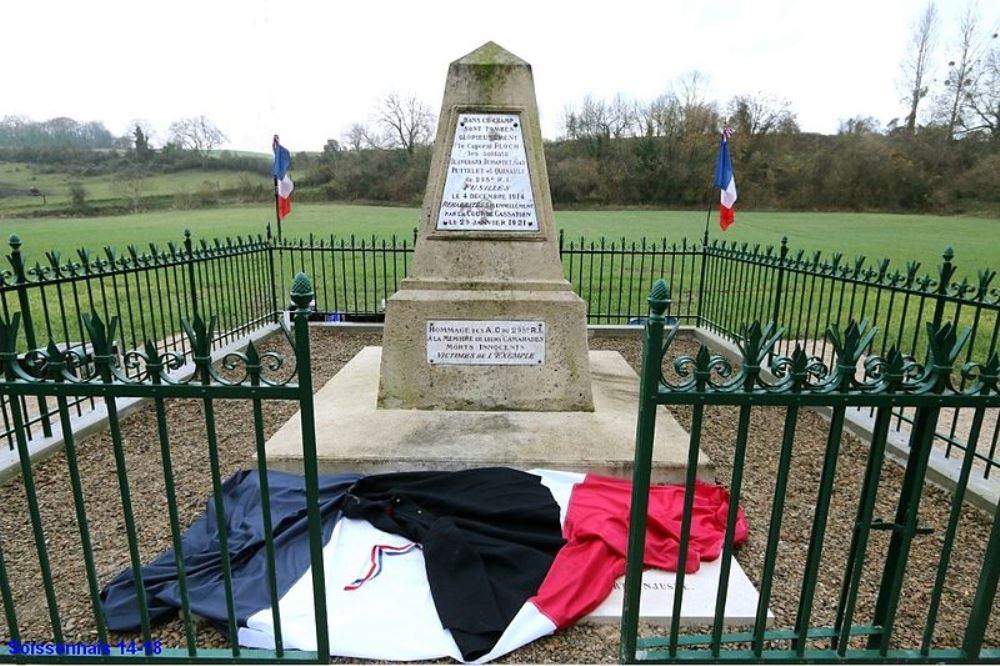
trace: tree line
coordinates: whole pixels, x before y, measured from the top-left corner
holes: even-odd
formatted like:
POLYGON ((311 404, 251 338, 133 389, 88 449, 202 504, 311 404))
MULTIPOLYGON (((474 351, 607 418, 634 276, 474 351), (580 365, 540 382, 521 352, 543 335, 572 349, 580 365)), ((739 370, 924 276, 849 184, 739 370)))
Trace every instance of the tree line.
MULTIPOLYGON (((859 210, 965 212, 1000 210, 1000 141, 994 133, 976 132, 955 137, 946 125, 927 123, 910 132, 904 127, 885 127, 872 117, 846 119, 834 135, 800 132, 789 103, 758 95, 739 95, 724 106, 712 101, 694 101, 667 94, 646 104, 618 96, 608 102, 588 97, 565 113, 563 138, 546 142, 545 153, 553 201, 560 206, 647 206, 695 208, 717 203, 717 192, 711 187, 720 128, 726 122, 736 130, 730 143, 742 209, 859 210)), ((350 146, 330 140, 322 153, 296 155, 299 196, 317 199, 371 201, 418 204, 426 185, 431 153, 428 143, 350 146)))
MULTIPOLYGON (((900 116, 884 121, 867 115, 844 119, 834 135, 802 132, 791 100, 759 92, 740 94, 728 100, 709 99, 707 78, 697 72, 687 73, 654 99, 586 97, 563 110, 560 137, 546 142, 545 151, 553 201, 560 206, 641 206, 697 208, 716 204, 712 180, 720 129, 726 125, 736 131, 730 143, 742 209, 934 211, 932 212, 1000 212, 1000 40, 996 30, 985 30, 974 3, 966 8, 949 43, 940 44, 941 20, 933 1, 914 20, 899 72, 900 116)), ((136 184, 152 173, 207 167, 267 174, 269 161, 214 150, 226 141, 224 133, 203 115, 172 122, 162 142, 147 122, 135 121, 128 133, 115 138, 101 123, 59 118, 38 122, 10 116, 0 120, 0 160, 29 162, 82 175, 119 174, 134 203, 141 201, 136 184)), ((330 139, 320 153, 296 153, 293 166, 297 199, 419 204, 427 181, 436 115, 416 94, 391 93, 363 120, 351 124, 338 139, 330 139)))
POLYGON ((39 165, 57 165, 61 171, 80 171, 83 176, 117 172, 123 168, 135 167, 148 171, 173 171, 204 166, 211 157, 213 168, 257 171, 265 170, 259 158, 244 159, 225 151, 216 154, 216 149, 227 141, 226 134, 204 115, 179 119, 170 124, 165 138, 158 149, 156 131, 144 120, 131 121, 128 132, 116 137, 99 121, 82 122, 66 117, 37 121, 21 116, 8 115, 0 119, 0 160, 29 162, 39 165))
MULTIPOLYGON (((868 116, 847 118, 833 135, 801 132, 790 100, 757 92, 737 95, 724 102, 707 98, 707 78, 691 71, 654 100, 637 100, 619 94, 604 100, 589 96, 563 110, 560 138, 545 143, 546 159, 554 203, 564 206, 634 206, 701 207, 716 202, 712 179, 720 129, 727 125, 736 130, 730 144, 742 208, 969 212, 1000 209, 1000 42, 996 30, 984 30, 975 4, 968 5, 949 44, 939 45, 940 17, 933 1, 915 18, 900 66, 901 116, 884 121, 868 116)), ((419 203, 426 182, 434 115, 415 95, 392 93, 364 121, 353 123, 339 140, 330 140, 319 157, 303 155, 298 165, 310 169, 302 196, 332 199, 419 203)))

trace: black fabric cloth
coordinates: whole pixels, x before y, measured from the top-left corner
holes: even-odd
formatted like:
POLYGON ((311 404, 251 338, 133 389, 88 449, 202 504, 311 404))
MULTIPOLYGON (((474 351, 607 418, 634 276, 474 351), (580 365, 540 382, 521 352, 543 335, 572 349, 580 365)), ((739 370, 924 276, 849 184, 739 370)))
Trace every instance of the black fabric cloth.
MULTIPOLYGON (((237 621, 242 625, 250 615, 271 605, 267 581, 267 566, 259 475, 257 471, 245 470, 234 474, 223 483, 223 502, 237 621)), ((268 476, 272 530, 275 547, 275 566, 279 598, 308 570, 310 563, 305 485, 303 476, 269 470, 268 476)), ((181 547, 191 610, 223 627, 228 621, 214 498, 209 498, 205 513, 183 534, 181 547)), ((181 608, 181 597, 173 548, 168 549, 141 570, 151 622, 165 619, 181 608)), ((101 595, 108 628, 115 631, 136 630, 140 625, 139 607, 132 569, 128 568, 110 582, 101 595)), ((353 474, 319 476, 319 492, 324 544, 330 538, 346 492, 360 477, 353 474)))
POLYGON ((538 476, 506 468, 484 468, 452 472, 419 472, 378 475, 362 478, 351 488, 342 508, 346 517, 362 518, 382 530, 422 544, 429 586, 443 626, 449 629, 465 660, 473 660, 489 652, 526 601, 536 593, 563 542, 559 506, 538 476))

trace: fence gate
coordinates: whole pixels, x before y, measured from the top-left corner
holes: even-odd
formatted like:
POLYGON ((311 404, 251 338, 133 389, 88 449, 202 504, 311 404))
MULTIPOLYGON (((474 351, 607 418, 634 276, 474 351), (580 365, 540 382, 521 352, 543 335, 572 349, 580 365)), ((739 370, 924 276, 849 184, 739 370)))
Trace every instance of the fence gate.
POLYGON ((291 367, 275 352, 258 351, 251 342, 244 352, 230 352, 215 366, 211 355, 218 318, 182 320, 195 370, 188 380, 173 373, 184 365, 184 352, 158 349, 150 338, 142 348, 122 353, 115 344, 121 332, 118 316, 103 320, 98 313, 84 314, 82 325, 90 342, 87 351, 50 342, 46 348, 19 353, 20 313, 0 317, 0 392, 8 396, 34 548, 11 564, 11 543, 0 534, 0 586, 10 644, 1 646, 0 660, 60 662, 157 661, 329 662, 317 463, 316 458, 308 321, 313 292, 311 281, 301 272, 292 283, 291 298, 296 308, 294 334, 284 329, 296 359, 291 367), (226 525, 218 443, 226 430, 215 425, 218 400, 238 400, 250 407, 260 480, 267 573, 260 584, 268 588, 275 630, 275 650, 241 649, 236 641, 237 621, 226 529, 217 529, 231 649, 198 648, 185 576, 181 546, 182 522, 180 511, 202 500, 179 497, 181 479, 174 466, 183 443, 172 442, 168 432, 173 399, 194 399, 199 403, 205 426, 194 440, 207 455, 216 525, 226 525), (265 452, 263 402, 276 400, 296 402, 301 413, 309 548, 315 604, 316 652, 283 650, 265 452), (86 500, 84 487, 94 488, 78 460, 79 448, 72 432, 70 402, 82 399, 96 399, 107 411, 111 452, 107 469, 102 470, 100 484, 116 484, 124 530, 110 536, 126 542, 135 586, 141 631, 124 639, 107 628, 100 596, 101 578, 108 574, 99 571, 95 532, 113 521, 105 504, 86 500), (150 607, 144 591, 140 540, 150 527, 139 524, 133 492, 138 484, 157 484, 163 481, 182 609, 184 648, 173 648, 154 639, 150 627, 150 607), (51 550, 52 522, 47 530, 43 513, 52 521, 51 483, 36 477, 39 469, 30 462, 23 405, 47 402, 65 438, 65 459, 72 488, 72 505, 61 510, 57 529, 76 530, 86 574, 86 583, 57 575, 52 566, 54 558, 67 556, 51 550), (116 401, 120 398, 148 398, 154 405, 157 436, 149 444, 160 457, 159 469, 141 479, 128 467, 125 439, 116 401), (64 624, 59 611, 74 598, 87 597, 96 630, 81 642, 87 647, 104 646, 103 655, 92 650, 69 653, 10 652, 15 641, 22 646, 39 640, 63 647, 80 643, 79 628, 64 624), (39 605, 31 597, 44 598, 50 635, 27 635, 18 616, 39 605), (17 564, 40 572, 40 590, 17 590, 11 583, 25 572, 17 564))
POLYGON ((664 334, 664 314, 670 302, 667 284, 660 279, 650 294, 651 315, 646 323, 620 659, 625 662, 690 660, 707 661, 967 661, 1000 659, 1000 644, 988 630, 1000 573, 1000 512, 995 513, 984 537, 982 561, 976 563, 976 576, 951 581, 949 572, 962 517, 964 495, 986 409, 1000 406, 998 391, 999 360, 995 350, 985 362, 954 366, 971 334, 968 329, 958 333, 952 323, 926 325, 928 360, 922 364, 892 348, 883 356, 864 357, 878 331, 862 322, 827 331, 836 359, 830 368, 798 347, 789 355, 772 355, 782 333, 772 324, 743 327, 738 344, 743 357, 737 365, 701 346, 696 354, 676 357, 671 372, 663 369, 677 327, 664 334), (655 413, 659 405, 690 406, 690 440, 677 575, 669 633, 665 636, 639 638, 639 607, 655 413), (732 448, 731 496, 713 621, 704 627, 681 627, 681 607, 691 531, 696 471, 707 407, 738 407, 738 423, 732 448), (751 422, 769 407, 768 418, 783 418, 783 436, 772 447, 777 463, 768 525, 750 525, 766 538, 756 582, 760 594, 754 621, 748 627, 725 627, 724 617, 744 470, 762 461, 746 458, 751 422), (824 455, 818 462, 804 563, 793 577, 775 575, 784 513, 799 509, 786 503, 801 408, 824 407, 831 409, 824 455), (921 505, 928 462, 939 415, 946 408, 967 408, 973 415, 969 442, 943 530, 932 547, 922 540, 921 505), (846 500, 834 485, 838 465, 844 458, 841 442, 847 408, 873 408, 876 421, 865 468, 856 470, 858 492, 846 500), (915 409, 909 455, 898 491, 887 489, 884 452, 894 408, 915 409), (823 558, 832 502, 846 502, 855 518, 842 559, 823 558), (918 597, 901 599, 912 552, 933 547, 938 554, 932 567, 914 573, 929 579, 930 591, 918 597), (792 587, 793 609, 768 624, 768 609, 776 591, 792 587), (935 627, 943 616, 961 616, 959 634, 945 647, 935 638, 935 627), (964 607, 942 607, 944 588, 956 585, 968 591, 964 607), (876 499, 880 492, 893 492, 894 516, 877 515, 876 499), (821 565, 840 582, 836 588, 817 589, 821 565), (815 620, 815 609, 836 600, 833 622, 815 620), (902 617, 899 611, 903 601, 919 610, 902 617), (904 621, 907 636, 920 636, 919 641, 900 641, 904 621), (872 608, 859 618, 861 606, 872 608))

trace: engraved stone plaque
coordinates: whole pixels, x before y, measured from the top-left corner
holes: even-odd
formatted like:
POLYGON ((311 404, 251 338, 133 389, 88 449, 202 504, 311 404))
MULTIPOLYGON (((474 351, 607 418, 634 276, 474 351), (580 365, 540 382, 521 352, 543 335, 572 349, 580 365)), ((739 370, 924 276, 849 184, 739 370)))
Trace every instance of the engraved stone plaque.
POLYGON ((441 320, 427 322, 427 363, 434 365, 543 365, 545 358, 545 323, 541 321, 508 321, 441 320))
POLYGON ((436 228, 440 230, 523 232, 534 232, 539 230, 523 136, 520 114, 504 113, 459 113, 457 120, 436 228))

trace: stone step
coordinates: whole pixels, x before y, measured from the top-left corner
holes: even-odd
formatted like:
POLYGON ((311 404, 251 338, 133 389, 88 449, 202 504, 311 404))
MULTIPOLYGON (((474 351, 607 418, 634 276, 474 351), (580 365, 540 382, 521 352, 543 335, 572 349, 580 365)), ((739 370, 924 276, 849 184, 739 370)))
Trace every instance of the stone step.
MULTIPOLYGON (((318 463, 321 473, 355 472, 365 474, 421 470, 451 470, 488 466, 507 466, 524 470, 543 468, 626 477, 631 476, 638 403, 639 378, 618 352, 592 350, 589 355, 595 411, 591 412, 522 412, 377 409, 376 404, 382 348, 366 346, 315 395, 318 463)), ((654 483, 681 483, 685 474, 689 437, 666 409, 661 409, 657 421, 652 477, 654 483)), ((266 455, 269 468, 302 472, 300 417, 297 413, 266 442, 266 455)), ((700 453, 698 478, 714 482, 714 469, 706 454, 700 453)))

